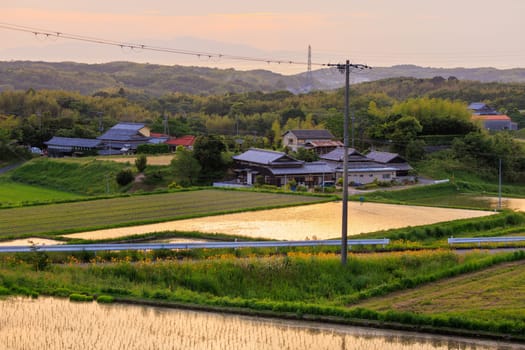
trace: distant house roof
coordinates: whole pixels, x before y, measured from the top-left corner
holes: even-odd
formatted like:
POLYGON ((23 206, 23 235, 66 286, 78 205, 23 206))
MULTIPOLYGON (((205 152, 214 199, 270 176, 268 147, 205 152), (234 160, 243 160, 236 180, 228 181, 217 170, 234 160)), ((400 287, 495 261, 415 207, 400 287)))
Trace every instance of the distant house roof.
POLYGON ((314 147, 314 148, 319 147, 341 147, 345 145, 340 141, 326 140, 316 140, 314 141, 308 141, 304 144, 307 146, 314 147))
POLYGON ((480 102, 474 102, 469 104, 468 109, 475 110, 484 109, 482 108, 488 107, 487 104, 480 102))
MULTIPOLYGON (((322 159, 339 162, 343 162, 344 154, 344 148, 342 147, 338 147, 330 152, 321 156, 320 158, 322 159)), ((348 152, 349 160, 366 160, 366 157, 352 148, 348 148, 348 152)))
POLYGON ((297 137, 298 139, 311 140, 320 140, 325 139, 329 140, 334 139, 334 138, 333 134, 329 131, 324 129, 299 129, 295 130, 289 130, 284 133, 283 136, 287 134, 287 133, 291 133, 297 137))
POLYGON ((509 121, 512 119, 506 115, 473 115, 472 118, 474 120, 481 120, 485 121, 489 120, 508 121, 509 121))
POLYGON ((168 140, 166 143, 173 146, 181 146, 188 147, 193 146, 193 145, 195 141, 196 137, 192 135, 186 135, 184 136, 168 140))
POLYGON ((81 148, 95 148, 101 145, 101 141, 97 139, 74 138, 60 137, 54 136, 48 141, 44 142, 48 147, 66 148, 76 147, 81 148))
POLYGON ((139 123, 121 122, 110 128, 107 132, 97 138, 103 140, 128 141, 134 140, 139 141, 147 141, 150 137, 141 133, 141 130, 146 127, 144 123, 139 123))

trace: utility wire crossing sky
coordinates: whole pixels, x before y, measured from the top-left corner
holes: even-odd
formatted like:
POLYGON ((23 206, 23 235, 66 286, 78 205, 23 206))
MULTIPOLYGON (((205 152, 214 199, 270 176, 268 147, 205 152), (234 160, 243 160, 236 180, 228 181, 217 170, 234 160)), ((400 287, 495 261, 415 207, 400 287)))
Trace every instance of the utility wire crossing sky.
POLYGON ((42 35, 37 35, 1 28, 0 60, 73 61, 91 63, 115 61, 129 61, 176 65, 191 65, 241 69, 266 69, 288 74, 306 71, 305 65, 275 64, 266 61, 283 61, 306 62, 308 45, 312 46, 312 62, 329 63, 341 63, 347 59, 372 66, 390 66, 400 64, 413 64, 436 67, 484 67, 509 68, 525 66, 525 47, 521 39, 525 0, 501 0, 497 2, 473 0, 444 0, 436 1, 406 0, 326 0, 322 2, 303 0, 267 0, 263 3, 237 0, 223 2, 212 0, 193 2, 174 0, 144 0, 84 1, 56 0, 50 1, 18 0, 0 2, 0 22, 35 28, 45 28, 78 35, 163 48, 172 48, 198 52, 223 53, 233 56, 268 59, 260 61, 233 62, 222 57, 172 55, 165 52, 154 52, 126 47, 112 47, 42 35))

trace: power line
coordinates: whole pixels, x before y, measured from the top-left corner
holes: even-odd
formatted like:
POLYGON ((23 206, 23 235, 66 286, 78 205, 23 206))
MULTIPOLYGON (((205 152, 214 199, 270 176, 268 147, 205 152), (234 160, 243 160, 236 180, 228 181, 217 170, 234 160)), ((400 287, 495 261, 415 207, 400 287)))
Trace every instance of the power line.
POLYGON ((295 65, 313 66, 328 66, 324 63, 314 63, 309 60, 308 62, 290 60, 267 58, 236 55, 212 52, 187 50, 183 49, 155 46, 144 44, 118 41, 100 38, 67 33, 58 31, 18 25, 0 22, 0 28, 3 29, 33 34, 37 37, 42 36, 46 38, 66 39, 103 45, 119 47, 122 49, 143 50, 198 57, 199 58, 203 57, 219 59, 248 61, 253 62, 295 65))

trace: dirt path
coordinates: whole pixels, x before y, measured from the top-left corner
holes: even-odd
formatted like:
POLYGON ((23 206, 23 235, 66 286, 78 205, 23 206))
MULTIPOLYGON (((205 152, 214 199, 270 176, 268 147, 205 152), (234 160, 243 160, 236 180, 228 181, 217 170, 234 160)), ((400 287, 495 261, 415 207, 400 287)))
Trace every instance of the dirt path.
MULTIPOLYGON (((338 238, 341 234, 341 202, 336 202, 269 210, 214 216, 161 223, 72 234, 65 236, 72 238, 94 239, 113 238, 145 233, 167 231, 195 231, 209 233, 221 233, 271 239, 289 240, 322 239, 338 238)), ((388 204, 350 202, 348 207, 348 232, 349 236, 386 229, 422 225, 453 220, 491 215, 494 212, 411 206, 394 205, 388 204)))

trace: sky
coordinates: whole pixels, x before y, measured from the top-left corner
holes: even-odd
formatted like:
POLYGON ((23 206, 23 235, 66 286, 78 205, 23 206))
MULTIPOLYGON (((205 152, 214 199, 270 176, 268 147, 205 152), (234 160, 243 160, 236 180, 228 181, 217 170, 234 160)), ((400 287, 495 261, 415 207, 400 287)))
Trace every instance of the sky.
POLYGON ((235 0, 201 0, 197 1, 163 0, 87 0, 0 0, 0 61, 23 60, 94 62, 129 61, 155 64, 204 66, 242 70, 253 69, 265 69, 284 74, 293 74, 306 71, 308 46, 311 46, 313 69, 321 68, 316 64, 339 63, 348 59, 352 62, 381 67, 403 64, 413 64, 428 67, 485 67, 506 68, 525 67, 525 45, 522 37, 525 0, 336 0, 273 0, 257 1, 235 0), (235 60, 220 57, 192 56, 89 43, 12 30, 3 28, 6 24, 142 45, 248 57, 273 61, 281 60, 302 63, 296 64, 235 60))

